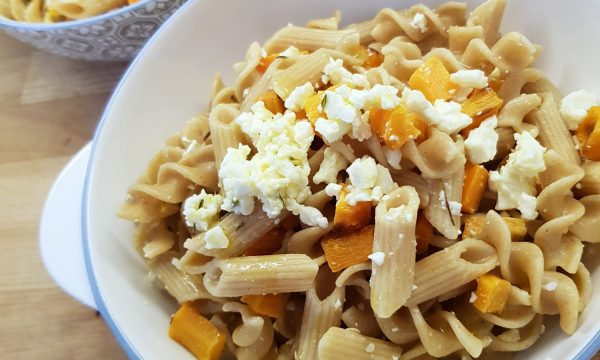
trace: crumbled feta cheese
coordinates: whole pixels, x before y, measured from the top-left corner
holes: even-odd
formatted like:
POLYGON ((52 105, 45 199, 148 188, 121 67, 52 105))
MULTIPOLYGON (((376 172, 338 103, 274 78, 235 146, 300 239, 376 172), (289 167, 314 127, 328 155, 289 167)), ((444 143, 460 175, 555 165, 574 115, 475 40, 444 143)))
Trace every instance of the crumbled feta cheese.
POLYGON ((352 124, 347 123, 337 119, 318 118, 315 124, 315 129, 322 137, 328 144, 330 144, 343 138, 343 136, 349 132, 352 128, 352 124))
POLYGON ((183 205, 183 213, 185 220, 187 226, 196 228, 196 230, 205 231, 216 222, 223 200, 222 196, 219 194, 207 194, 203 188, 199 194, 194 194, 186 199, 183 205))
POLYGON ((338 152, 334 148, 329 147, 324 150, 324 157, 319 169, 317 173, 313 176, 313 181, 315 184, 326 183, 335 183, 337 180, 337 176, 339 172, 347 167, 348 161, 338 152))
POLYGON ((428 28, 427 26, 427 22, 426 18, 424 14, 420 12, 417 12, 414 16, 411 22, 411 25, 422 33, 423 33, 427 32, 428 28))
POLYGON ((477 300, 478 296, 475 294, 477 293, 471 292, 470 299, 469 298, 469 303, 473 303, 477 300))
POLYGON ((289 95, 285 101, 285 107, 290 110, 295 112, 303 109, 307 99, 314 95, 315 93, 313 86, 309 81, 303 85, 296 87, 289 95))
POLYGON ((438 114, 439 123, 437 125, 438 129, 448 134, 452 134, 456 133, 472 123, 471 117, 461 112, 461 105, 453 101, 447 102, 440 100, 436 100, 433 107, 438 114))
POLYGON ((333 183, 329 183, 325 188, 325 192, 328 196, 335 197, 339 199, 341 193, 342 187, 342 185, 333 183))
POLYGON ((478 89, 486 88, 488 85, 488 79, 483 71, 476 69, 478 70, 460 70, 450 75, 450 81, 458 85, 463 88, 478 89))
POLYGON ((339 298, 337 299, 336 300, 336 301, 334 305, 335 309, 340 309, 342 306, 342 304, 339 298))
POLYGON ((546 284, 541 287, 547 291, 554 291, 556 290, 558 286, 557 282, 550 282, 546 284))
POLYGON ((579 90, 569 94, 562 99, 560 106, 560 111, 569 129, 573 130, 577 129, 578 125, 585 117, 590 107, 598 105, 598 100, 595 95, 585 90, 579 90))
POLYGON ((377 107, 383 109, 391 109, 399 105, 401 100, 398 95, 398 90, 396 87, 387 85, 376 84, 373 88, 364 90, 352 89, 349 98, 349 100, 356 108, 367 109, 371 107, 377 107))
POLYGON ((322 226, 325 219, 317 210, 300 204, 310 195, 309 180, 310 168, 308 162, 307 153, 314 136, 314 131, 308 121, 296 121, 294 112, 287 111, 283 114, 273 114, 266 110, 262 101, 252 105, 251 112, 243 112, 235 121, 251 139, 257 153, 249 159, 251 148, 245 145, 228 149, 219 170, 219 177, 224 195, 222 210, 247 215, 254 211, 254 199, 258 198, 262 203, 262 208, 270 218, 278 216, 284 208, 301 217, 301 221, 305 220, 312 226, 316 224, 322 226))
POLYGON ((343 67, 343 60, 339 59, 335 60, 330 58, 328 63, 323 70, 322 82, 325 84, 331 83, 332 85, 345 84, 351 85, 354 87, 369 88, 370 85, 365 75, 359 74, 354 74, 349 71, 343 67))
POLYGON ((521 213, 521 217, 526 220, 535 220, 539 214, 536 210, 537 205, 537 201, 536 197, 529 195, 525 193, 521 193, 520 198, 519 196, 517 208, 521 213))
POLYGON ((354 206, 357 202, 366 201, 379 201, 382 197, 390 192, 394 189, 395 184, 392 179, 388 169, 376 163, 374 159, 368 156, 363 157, 355 160, 346 170, 349 176, 351 185, 348 186, 348 192, 345 198, 350 206, 354 206))
POLYGON ((391 149, 384 145, 383 149, 385 157, 388 163, 393 169, 399 170, 402 168, 401 167, 400 163, 402 158, 402 154, 400 149, 391 149))
POLYGON ((205 249, 223 249, 229 247, 229 240, 220 226, 215 226, 206 232, 204 237, 205 243, 205 249))
POLYGON ((371 128, 369 120, 369 113, 368 111, 364 113, 359 117, 355 118, 355 119, 352 125, 352 135, 351 137, 357 140, 362 141, 371 138, 372 134, 371 128))
POLYGON ((375 350, 375 345, 374 343, 370 343, 366 346, 365 350, 366 352, 371 353, 375 350))
POLYGON ((492 116, 482 122, 479 127, 471 130, 464 144, 468 160, 472 163, 479 164, 492 160, 496 154, 497 150, 497 144, 499 136, 495 130, 497 126, 497 120, 496 116, 492 116))
POLYGON ((385 254, 382 252, 376 252, 371 254, 367 256, 374 264, 379 266, 383 265, 385 258, 385 254))
POLYGON ((534 195, 536 191, 535 186, 537 175, 546 169, 544 161, 544 156, 545 148, 540 145, 527 131, 520 134, 514 134, 517 144, 506 164, 498 171, 494 171, 490 172, 489 182, 490 188, 498 193, 498 197, 496 205, 497 210, 515 209, 519 206, 519 202, 522 193, 529 195, 534 195))
POLYGON ((293 57, 301 55, 301 53, 296 47, 292 46, 289 47, 278 55, 280 57, 293 57))
POLYGON ((408 112, 412 112, 417 114, 421 118, 431 125, 435 125, 440 122, 440 118, 438 113, 431 103, 426 99, 422 92, 416 90, 412 90, 407 87, 402 91, 402 97, 401 101, 406 107, 408 112))
POLYGON ((448 205, 450 210, 451 215, 456 216, 460 216, 461 214, 462 205, 460 202, 452 201, 448 201, 448 205))
POLYGON ((324 95, 326 98, 324 109, 328 119, 337 119, 343 121, 343 122, 352 124, 356 118, 361 116, 358 110, 350 102, 345 99, 342 95, 345 89, 351 90, 343 84, 340 88, 336 88, 335 91, 326 90, 324 95))

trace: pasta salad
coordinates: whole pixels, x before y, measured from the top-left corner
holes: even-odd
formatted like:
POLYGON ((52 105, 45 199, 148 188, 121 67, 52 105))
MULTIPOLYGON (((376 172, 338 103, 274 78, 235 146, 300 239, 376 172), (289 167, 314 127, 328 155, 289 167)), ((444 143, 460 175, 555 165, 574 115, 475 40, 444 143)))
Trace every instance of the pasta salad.
POLYGON ((21 22, 36 23, 52 23, 89 18, 119 8, 136 3, 140 0, 0 0, 0 17, 21 22))
POLYGON ((289 25, 276 32, 265 44, 251 43, 243 62, 234 65, 237 75, 234 86, 226 86, 217 73, 209 109, 188 121, 182 132, 169 138, 130 190, 118 216, 135 223, 134 244, 155 282, 179 303, 167 333, 199 359, 370 359, 489 358, 530 348, 545 332, 544 321, 555 314, 564 333, 572 335, 592 293, 590 273, 581 260, 585 243, 600 243, 600 104, 594 95, 582 89, 564 96, 534 65, 542 50, 518 32, 499 32, 505 0, 488 0, 469 13, 464 3, 448 2, 434 9, 419 4, 403 10, 383 9, 372 19, 341 28, 339 11, 330 18, 311 20, 303 27, 289 25))

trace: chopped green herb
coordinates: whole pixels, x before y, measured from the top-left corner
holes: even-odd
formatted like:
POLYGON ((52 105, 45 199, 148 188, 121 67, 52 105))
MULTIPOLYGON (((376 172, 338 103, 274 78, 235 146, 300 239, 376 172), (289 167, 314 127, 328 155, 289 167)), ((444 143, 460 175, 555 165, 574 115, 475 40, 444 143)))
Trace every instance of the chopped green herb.
POLYGON ((324 94, 323 98, 321 102, 321 106, 323 109, 324 110, 326 106, 327 102, 327 94, 324 94))

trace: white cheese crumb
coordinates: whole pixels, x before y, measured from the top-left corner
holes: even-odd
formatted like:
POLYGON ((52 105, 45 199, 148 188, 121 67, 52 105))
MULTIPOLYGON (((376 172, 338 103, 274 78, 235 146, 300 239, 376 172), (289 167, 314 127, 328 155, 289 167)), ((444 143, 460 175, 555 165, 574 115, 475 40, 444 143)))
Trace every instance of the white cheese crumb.
POLYGON ((212 224, 216 222, 223 200, 222 196, 218 194, 207 194, 203 188, 199 194, 194 194, 186 199, 183 204, 183 215, 187 226, 193 227, 197 230, 206 231, 212 224))
POLYGON ((205 249, 226 249, 229 245, 229 239, 225 234, 220 226, 215 226, 207 231, 204 236, 205 244, 205 249))
POLYGON ((352 129, 352 125, 337 119, 318 118, 315 124, 315 130, 320 134, 325 141, 329 144, 339 140, 352 129))
POLYGON ((460 216, 461 214, 462 205, 460 202, 452 201, 448 201, 448 204, 450 211, 453 216, 460 216))
POLYGON ((370 343, 366 346, 365 350, 366 352, 371 353, 375 350, 375 345, 374 343, 370 343))
POLYGON ((288 96, 285 101, 285 107, 290 110, 295 112, 300 110, 304 108, 307 99, 314 95, 315 93, 313 86, 309 81, 303 85, 296 87, 288 96))
POLYGON ((422 33, 424 33, 428 30, 426 18, 424 14, 420 12, 417 12, 414 16, 411 22, 411 25, 422 33))
POLYGON ((558 286, 557 282, 550 282, 546 284, 541 287, 547 291, 554 291, 556 290, 558 286))
POLYGON ((332 85, 345 84, 350 85, 354 87, 369 88, 370 84, 365 75, 359 74, 354 74, 349 71, 343 67, 343 60, 341 59, 334 60, 333 58, 330 58, 327 64, 323 70, 322 82, 325 84, 331 83, 332 85))
POLYGON ((417 286, 413 284, 412 287, 412 289, 413 291, 417 289, 418 287, 417 286))
POLYGON ((437 126, 438 129, 448 134, 452 134, 456 133, 472 123, 471 117, 461 112, 461 104, 452 101, 448 102, 441 100, 436 100, 434 104, 434 109, 438 114, 439 122, 437 126))
POLYGON ((385 195, 389 193, 395 188, 395 184, 388 169, 376 163, 374 159, 368 156, 364 156, 354 161, 346 170, 349 176, 351 185, 348 186, 348 193, 345 198, 350 206, 354 206, 357 202, 366 201, 379 201, 385 195))
POLYGON ((280 57, 293 57, 301 55, 301 53, 296 47, 292 46, 289 47, 278 55, 280 57))
POLYGON ((383 149, 385 157, 389 165, 394 169, 398 170, 402 169, 400 163, 402 158, 402 154, 400 149, 391 149, 386 146, 383 146, 383 149))
POLYGON ((535 220, 539 214, 536 210, 537 205, 537 201, 536 197, 529 195, 525 193, 521 193, 520 198, 519 196, 517 208, 521 213, 521 217, 526 220, 535 220))
POLYGON ((398 90, 395 86, 376 84, 373 88, 364 90, 354 89, 353 88, 348 99, 355 107, 364 109, 372 107, 377 107, 383 109, 391 109, 399 105, 401 100, 398 96, 398 90))
POLYGON ((598 100, 595 95, 585 90, 579 90, 569 94, 562 99, 560 106, 560 111, 564 118, 565 122, 570 130, 576 130, 579 124, 585 117, 590 107, 598 105, 598 100))
POLYGON ((368 258, 372 260, 372 261, 375 265, 379 266, 383 265, 385 258, 385 254, 382 252, 376 252, 369 255, 368 254, 368 258))
POLYGON ((473 303, 477 300, 478 296, 475 294, 477 293, 471 292, 470 299, 469 298, 469 303, 473 303))
POLYGON ((329 183, 325 188, 325 192, 328 196, 335 197, 338 199, 339 199, 341 193, 342 187, 342 185, 334 183, 329 183))
POLYGON ((496 210, 501 210, 514 209, 518 207, 520 198, 522 193, 533 196, 536 192, 535 186, 537 175, 546 169, 544 158, 545 148, 540 145, 527 131, 520 134, 516 133, 514 136, 517 142, 516 147, 509 156, 507 163, 497 171, 490 172, 489 184, 491 189, 499 194, 496 205, 496 210))
POLYGON ((334 305, 335 309, 340 309, 342 306, 342 304, 339 298, 337 299, 336 300, 336 301, 334 305))
POLYGON ((479 164, 492 160, 496 154, 497 150, 497 144, 499 136, 495 130, 497 126, 497 120, 496 116, 492 116, 482 122, 480 126, 470 132, 464 144, 468 160, 472 163, 479 164))
POLYGON ((335 183, 337 180, 337 176, 340 171, 346 168, 349 162, 337 151, 331 147, 327 147, 324 152, 324 157, 319 169, 313 177, 314 184, 327 183, 335 183))
POLYGON ((407 108, 408 112, 413 112, 417 114, 420 118, 424 120, 431 125, 437 125, 440 121, 440 117, 438 113, 431 103, 426 99, 422 92, 416 90, 412 90, 407 87, 405 87, 402 93, 402 102, 407 108))
POLYGON ((460 70, 450 75, 450 79, 453 83, 458 85, 463 88, 480 89, 488 87, 488 79, 483 71, 476 69, 478 70, 460 70))

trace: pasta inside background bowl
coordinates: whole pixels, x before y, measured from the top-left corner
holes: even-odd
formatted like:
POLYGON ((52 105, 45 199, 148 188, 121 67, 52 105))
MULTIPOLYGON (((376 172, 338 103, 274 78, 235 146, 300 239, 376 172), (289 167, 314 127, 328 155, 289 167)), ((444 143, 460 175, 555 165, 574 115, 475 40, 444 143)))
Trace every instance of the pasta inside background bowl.
MULTIPOLYGON (((145 169, 148 161, 161 147, 166 137, 181 130, 187 119, 207 108, 214 73, 218 71, 223 74, 225 82, 231 84, 234 80, 232 65, 243 59, 248 45, 255 41, 263 43, 276 31, 289 23, 301 25, 312 19, 328 17, 337 9, 341 9, 343 25, 371 18, 383 7, 404 8, 416 3, 391 1, 371 2, 323 1, 285 2, 266 0, 258 2, 205 0, 189 2, 156 35, 141 53, 125 75, 109 104, 96 134, 86 181, 83 209, 84 238, 88 268, 97 303, 116 336, 131 357, 150 359, 190 359, 191 355, 167 336, 170 318, 177 308, 177 304, 148 281, 146 268, 131 244, 133 226, 114 216, 124 197, 124 191, 145 169)), ((512 1, 508 3, 502 26, 502 31, 517 31, 544 48, 537 66, 565 93, 583 88, 600 94, 597 60, 600 56, 596 42, 600 29, 594 15, 600 11, 600 3, 580 0, 568 3, 557 1, 512 1)), ((515 359, 588 359, 598 349, 600 328, 599 286, 598 248, 587 244, 587 264, 592 274, 594 290, 589 306, 581 315, 578 328, 572 336, 564 335, 558 326, 556 316, 547 316, 545 334, 533 347, 516 355, 515 359)), ((438 6, 443 1, 423 1, 428 6, 438 6)), ((476 1, 467 1, 470 9, 480 3, 476 1)))
POLYGON ((99 15, 87 18, 47 24, 43 23, 29 23, 14 21, 0 15, 0 28, 13 37, 46 52, 75 59, 94 61, 128 61, 132 59, 160 26, 186 0, 142 0, 135 4, 115 9, 99 15))

